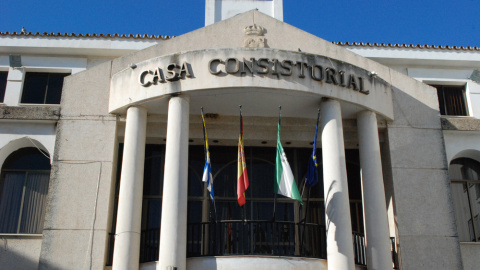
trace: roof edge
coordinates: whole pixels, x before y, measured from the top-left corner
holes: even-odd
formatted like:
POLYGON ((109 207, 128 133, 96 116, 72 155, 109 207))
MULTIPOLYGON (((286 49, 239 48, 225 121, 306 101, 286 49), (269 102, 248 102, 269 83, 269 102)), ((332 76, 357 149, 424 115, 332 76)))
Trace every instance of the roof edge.
POLYGON ((480 51, 480 48, 475 46, 465 46, 435 45, 431 45, 423 44, 425 45, 415 44, 417 45, 411 44, 402 44, 394 43, 396 44, 388 43, 374 43, 366 42, 368 43, 358 42, 338 42, 332 41, 333 44, 346 47, 348 46, 355 47, 359 47, 382 48, 395 48, 418 49, 425 49, 446 50, 469 51, 480 51))
POLYGON ((80 38, 114 38, 135 39, 168 40, 176 36, 171 36, 167 35, 165 36, 161 35, 135 34, 120 34, 116 33, 112 34, 105 34, 99 33, 101 34, 91 33, 93 34, 88 33, 84 34, 80 33, 79 34, 73 33, 63 33, 57 32, 59 33, 50 32, 52 33, 44 32, 42 33, 38 32, 32 33, 34 32, 11 32, 5 31, 7 32, 0 32, 0 36, 25 37, 57 37, 80 38))

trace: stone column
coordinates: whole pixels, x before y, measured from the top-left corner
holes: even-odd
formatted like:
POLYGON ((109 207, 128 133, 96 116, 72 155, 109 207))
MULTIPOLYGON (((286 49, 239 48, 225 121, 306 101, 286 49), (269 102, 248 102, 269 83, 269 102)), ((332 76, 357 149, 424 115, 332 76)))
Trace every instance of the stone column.
POLYGON ((167 133, 165 163, 162 213, 160 243, 159 263, 157 269, 162 270, 166 270, 169 265, 177 268, 175 269, 186 269, 186 247, 187 225, 188 177, 188 149, 189 127, 189 101, 188 97, 181 96, 171 97, 169 103, 168 114, 167 133))
POLYGON ((327 241, 327 251, 328 269, 355 270, 352 233, 348 189, 343 132, 340 103, 335 100, 328 99, 321 102, 321 134, 323 165, 324 188, 326 219, 327 241))
POLYGON ((120 185, 118 207, 113 264, 113 270, 130 270, 139 268, 141 220, 143 189, 144 160, 145 156, 146 127, 147 119, 147 110, 143 107, 130 107, 127 111, 123 156, 120 185))
POLYGON ((389 240, 388 223, 382 170, 376 113, 369 111, 364 111, 358 114, 357 118, 360 160, 362 176, 362 185, 366 242, 367 268, 372 270, 381 269, 392 269, 391 249, 389 240))

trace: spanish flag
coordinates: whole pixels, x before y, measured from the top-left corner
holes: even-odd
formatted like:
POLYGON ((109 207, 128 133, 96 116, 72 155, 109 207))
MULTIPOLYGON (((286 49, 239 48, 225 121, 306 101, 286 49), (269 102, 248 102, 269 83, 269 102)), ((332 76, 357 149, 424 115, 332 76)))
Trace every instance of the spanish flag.
POLYGON ((240 130, 238 146, 238 164, 237 169, 238 167, 237 174, 238 179, 237 188, 237 198, 239 206, 243 206, 246 202, 245 193, 249 185, 248 177, 247 172, 246 165, 244 148, 243 139, 243 119, 241 111, 241 105, 240 108, 240 130))

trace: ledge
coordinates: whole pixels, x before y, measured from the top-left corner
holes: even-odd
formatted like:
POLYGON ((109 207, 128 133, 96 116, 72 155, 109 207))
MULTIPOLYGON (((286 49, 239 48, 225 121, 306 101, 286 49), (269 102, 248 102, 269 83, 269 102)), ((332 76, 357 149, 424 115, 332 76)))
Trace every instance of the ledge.
POLYGON ((60 116, 60 110, 59 106, 45 106, 0 106, 0 119, 17 120, 51 120, 55 121, 59 120, 60 116))
POLYGON ((442 130, 449 130, 470 131, 480 131, 480 119, 475 118, 471 117, 456 117, 442 116, 441 118, 441 122, 442 130))
POLYGON ((26 239, 39 238, 39 239, 43 238, 43 234, 20 234, 0 233, 0 239, 26 239))
POLYGON ((473 245, 480 246, 480 242, 462 242, 461 240, 460 245, 473 245))

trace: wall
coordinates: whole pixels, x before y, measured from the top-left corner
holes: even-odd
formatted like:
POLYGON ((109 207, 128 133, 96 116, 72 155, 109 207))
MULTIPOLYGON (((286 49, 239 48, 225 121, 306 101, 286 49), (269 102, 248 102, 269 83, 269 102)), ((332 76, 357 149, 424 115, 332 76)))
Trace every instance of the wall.
POLYGON ((351 51, 390 67, 394 70, 428 84, 453 85, 466 85, 466 95, 470 117, 480 118, 480 83, 472 80, 471 78, 473 71, 477 69, 480 64, 480 55, 478 51, 468 50, 434 49, 417 48, 413 49, 376 47, 359 47, 345 46, 351 51))
POLYGON ((42 236, 0 236, 0 264, 3 269, 37 269, 39 259, 40 255, 40 251, 42 240, 42 236))
POLYGON ((58 72, 74 74, 83 70, 85 70, 87 63, 87 58, 57 57, 49 57, 27 56, 22 56, 21 61, 22 67, 14 68, 10 67, 8 71, 7 83, 4 100, 4 104, 10 106, 19 106, 21 103, 23 84, 25 77, 25 73, 30 72, 58 72))
POLYGON ((438 108, 438 103, 435 89, 414 80, 403 80, 392 70, 392 84, 396 86, 393 90, 395 120, 387 123, 387 140, 390 153, 391 172, 395 205, 395 215, 400 253, 400 261, 403 269, 462 269, 462 264, 451 197, 446 158, 438 108))
POLYGON ((464 157, 472 158, 480 161, 480 145, 479 141, 480 131, 480 120, 478 119, 459 118, 451 117, 443 117, 442 121, 442 125, 445 142, 445 146, 448 164, 455 158, 464 157))
MULTIPOLYGON (((480 136, 480 119, 450 117, 442 117, 442 125, 445 142, 445 146, 448 164, 454 159, 462 157, 468 157, 480 161, 480 144, 479 140, 480 136)), ((463 264, 465 270, 478 269, 478 265, 480 265, 480 243, 476 242, 461 242, 460 245, 463 264)))
POLYGON ((476 270, 480 264, 480 256, 477 255, 480 253, 480 244, 478 243, 462 243, 460 244, 461 250, 464 269, 465 270, 476 270))
POLYGON ((116 117, 108 114, 108 94, 110 71, 110 61, 70 77, 65 80, 62 97, 61 114, 57 129, 55 147, 44 228, 44 237, 41 250, 39 269, 70 269, 74 266, 80 268, 102 269, 105 265, 106 249, 106 244, 111 224, 109 220, 111 216, 113 194, 116 151, 116 117))
POLYGON ((468 115, 478 118, 480 117, 480 84, 471 80, 469 80, 474 68, 467 68, 463 67, 454 69, 450 68, 442 68, 444 69, 436 68, 408 68, 408 75, 426 83, 431 85, 435 84, 448 85, 466 85, 465 89, 466 101, 468 105, 468 115))

